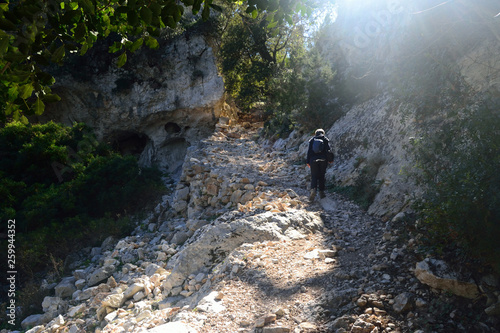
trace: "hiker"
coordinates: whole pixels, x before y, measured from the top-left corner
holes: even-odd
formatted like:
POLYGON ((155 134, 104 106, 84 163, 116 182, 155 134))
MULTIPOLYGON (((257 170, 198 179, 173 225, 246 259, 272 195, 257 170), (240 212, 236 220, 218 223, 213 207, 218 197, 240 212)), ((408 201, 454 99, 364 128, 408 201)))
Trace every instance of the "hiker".
POLYGON ((309 199, 313 201, 316 195, 317 188, 319 188, 320 199, 325 197, 325 175, 328 164, 333 162, 333 158, 328 156, 327 152, 331 153, 329 143, 329 139, 325 137, 325 133, 323 129, 317 129, 314 137, 309 140, 309 145, 306 162, 311 172, 311 190, 309 199))

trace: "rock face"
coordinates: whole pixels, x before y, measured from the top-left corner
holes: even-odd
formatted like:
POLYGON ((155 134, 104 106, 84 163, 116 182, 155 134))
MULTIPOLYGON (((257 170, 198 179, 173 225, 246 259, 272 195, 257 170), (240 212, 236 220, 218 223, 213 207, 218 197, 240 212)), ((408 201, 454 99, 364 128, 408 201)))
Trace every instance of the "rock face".
POLYGON ((360 174, 366 170, 376 175, 373 181, 378 183, 380 190, 368 212, 377 216, 395 215, 406 205, 417 189, 408 177, 401 173, 401 170, 410 169, 412 165, 412 159, 404 147, 409 144, 410 138, 414 136, 415 130, 412 122, 403 121, 401 109, 394 109, 391 104, 394 100, 389 96, 382 96, 353 107, 341 120, 337 122, 326 132, 332 143, 331 147, 336 152, 337 160, 334 168, 329 170, 328 175, 337 179, 344 185, 354 185, 360 174))
POLYGON ((84 72, 84 77, 76 77, 72 74, 59 73, 53 90, 61 96, 62 101, 49 106, 43 118, 69 124, 76 122, 84 122, 94 129, 99 139, 107 140, 122 152, 140 155, 140 162, 147 166, 154 164, 170 172, 178 171, 188 147, 211 133, 219 117, 229 112, 229 107, 224 102, 224 90, 222 78, 217 71, 213 50, 202 35, 185 34, 172 41, 162 42, 159 50, 142 50, 130 57, 128 63, 121 69, 112 64, 97 69, 89 65, 77 69, 78 73, 84 72))

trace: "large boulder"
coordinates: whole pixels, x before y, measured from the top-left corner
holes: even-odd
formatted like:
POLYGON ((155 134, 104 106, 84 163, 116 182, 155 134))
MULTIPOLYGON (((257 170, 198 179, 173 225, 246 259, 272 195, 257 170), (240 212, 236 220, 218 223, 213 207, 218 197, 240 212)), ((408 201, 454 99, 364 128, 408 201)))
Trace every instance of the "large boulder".
POLYGON ((43 324, 47 322, 47 321, 44 320, 44 315, 40 314, 36 314, 26 317, 21 323, 21 327, 25 330, 32 328, 41 324, 43 324))
POLYGON ((475 283, 463 281, 459 280, 456 273, 450 270, 446 263, 440 260, 428 258, 416 264, 415 273, 418 280, 424 284, 428 285, 433 288, 450 292, 456 295, 471 299, 475 299, 480 295, 478 287, 475 283))
POLYGON ((88 286, 93 286, 108 279, 115 271, 115 266, 113 265, 108 265, 110 266, 105 266, 98 269, 91 274, 87 277, 87 282, 88 286))
POLYGON ((72 295, 77 289, 75 285, 76 280, 75 277, 71 276, 72 277, 67 277, 63 278, 61 282, 55 287, 55 295, 62 298, 71 297, 72 295))

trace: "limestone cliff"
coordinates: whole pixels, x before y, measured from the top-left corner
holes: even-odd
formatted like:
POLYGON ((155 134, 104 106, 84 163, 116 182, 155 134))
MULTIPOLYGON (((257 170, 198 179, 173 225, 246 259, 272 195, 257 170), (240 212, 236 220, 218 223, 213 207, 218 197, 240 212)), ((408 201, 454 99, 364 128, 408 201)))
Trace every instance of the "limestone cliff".
POLYGON ((106 140, 123 152, 138 155, 143 165, 155 164, 169 172, 179 171, 187 148, 212 132, 219 117, 229 112, 229 108, 224 102, 224 90, 223 81, 217 70, 213 50, 202 34, 186 33, 172 40, 161 41, 159 50, 143 50, 129 57, 128 63, 122 68, 118 68, 110 60, 105 63, 107 49, 103 47, 93 60, 91 55, 75 64, 70 64, 71 69, 59 71, 56 75, 56 82, 54 89, 62 98, 61 102, 51 105, 44 116, 63 123, 84 122, 95 129, 98 138, 106 140))

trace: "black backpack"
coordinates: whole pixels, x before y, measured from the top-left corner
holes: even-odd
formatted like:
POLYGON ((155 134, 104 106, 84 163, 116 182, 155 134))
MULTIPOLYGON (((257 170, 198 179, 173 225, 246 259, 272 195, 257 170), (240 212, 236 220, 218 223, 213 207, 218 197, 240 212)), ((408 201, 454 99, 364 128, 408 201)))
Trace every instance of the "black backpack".
POLYGON ((312 149, 315 154, 323 153, 324 151, 324 143, 323 139, 315 137, 313 138, 312 149))

